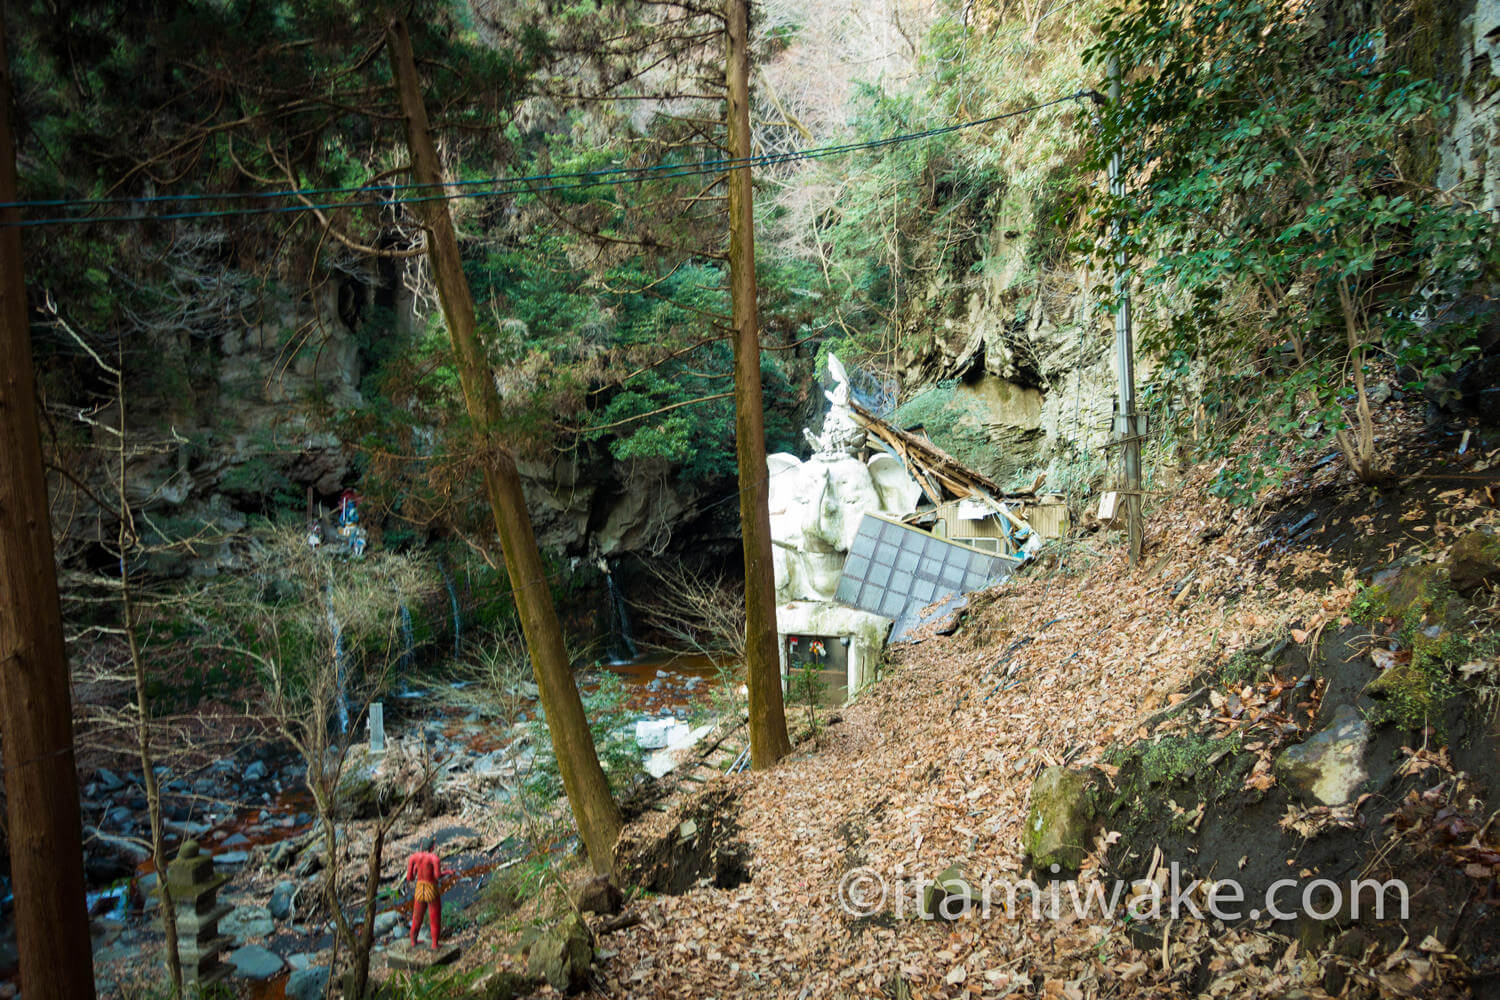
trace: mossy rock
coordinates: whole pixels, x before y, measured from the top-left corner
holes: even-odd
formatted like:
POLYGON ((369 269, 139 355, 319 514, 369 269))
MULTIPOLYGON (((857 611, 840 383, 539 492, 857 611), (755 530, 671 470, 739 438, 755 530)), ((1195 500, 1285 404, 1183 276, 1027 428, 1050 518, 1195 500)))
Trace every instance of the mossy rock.
POLYGON ((541 981, 521 973, 508 970, 494 970, 480 974, 466 996, 468 1000, 513 1000, 532 995, 541 987, 541 981))
POLYGON ((1304 742, 1286 749, 1275 761, 1274 769, 1278 779, 1306 802, 1330 806, 1341 806, 1352 800, 1369 776, 1364 766, 1364 758, 1370 735, 1369 726, 1349 704, 1338 706, 1329 725, 1304 742))
POLYGON ((1421 564, 1403 568, 1394 579, 1375 589, 1376 593, 1372 595, 1373 602, 1384 616, 1404 618, 1412 611, 1423 612, 1448 598, 1448 583, 1446 571, 1436 564, 1421 564))
POLYGON ((342 777, 336 791, 333 811, 335 818, 347 820, 369 819, 380 815, 384 796, 380 783, 373 775, 359 768, 348 770, 342 777))
POLYGON ((523 929, 507 949, 511 954, 524 957, 532 948, 545 932, 544 927, 532 925, 523 929))
POLYGON ((1044 870, 1056 865, 1063 870, 1076 871, 1087 853, 1096 815, 1096 806, 1091 773, 1054 766, 1046 769, 1038 776, 1031 789, 1027 818, 1022 840, 1026 855, 1037 869, 1044 870))
POLYGON ((1415 656, 1410 662, 1392 665, 1366 686, 1365 693, 1381 704, 1376 711, 1377 720, 1383 722, 1394 721, 1409 729, 1416 729, 1430 723, 1439 724, 1443 704, 1452 692, 1445 680, 1442 661, 1415 656))
POLYGON ((1437 625, 1450 632, 1462 631, 1466 626, 1470 611, 1468 603, 1456 594, 1450 578, 1447 565, 1421 564, 1402 568, 1396 576, 1388 582, 1370 589, 1356 599, 1355 617, 1363 620, 1394 619, 1397 624, 1396 634, 1407 645, 1413 644, 1423 629, 1431 625, 1437 625))
POLYGON ((567 993, 576 992, 586 984, 589 968, 594 956, 592 937, 587 927, 577 914, 571 912, 555 925, 543 932, 532 945, 527 956, 527 975, 538 980, 544 980, 557 991, 567 993))
POLYGON ((1472 530, 1460 537, 1451 547, 1446 564, 1447 571, 1453 587, 1460 592, 1467 593, 1479 590, 1489 584, 1500 582, 1500 538, 1480 530, 1472 530))

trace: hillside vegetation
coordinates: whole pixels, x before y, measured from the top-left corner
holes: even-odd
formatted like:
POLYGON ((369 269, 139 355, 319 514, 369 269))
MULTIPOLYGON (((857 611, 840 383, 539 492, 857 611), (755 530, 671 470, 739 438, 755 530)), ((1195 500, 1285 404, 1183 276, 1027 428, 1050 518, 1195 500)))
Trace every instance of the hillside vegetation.
MULTIPOLYGON (((96 978, 101 995, 152 998, 182 987, 152 888, 186 839, 235 859, 236 948, 266 949, 281 995, 502 998, 525 995, 874 997, 1485 996, 1500 973, 1500 621, 1500 309, 1500 8, 1491 0, 756 0, 748 46, 755 301, 731 240, 725 42, 738 0, 25 0, 4 10, 18 179, 16 211, 72 698, 96 978), (823 706, 813 680, 785 691, 790 753, 765 751, 774 626, 755 628, 772 545, 758 564, 763 452, 808 454, 803 428, 820 429, 833 354, 849 369, 856 402, 1016 494, 1061 496, 1072 525, 1011 577, 885 651, 876 682, 844 705, 823 706), (430 836, 454 863, 448 937, 463 949, 444 969, 385 968, 406 920, 401 860, 430 836), (1116 431, 1117 316, 1129 308, 1143 440, 1144 549, 1137 561, 1100 498, 1128 490, 1116 431), (1182 877, 1201 905, 1232 881, 1252 907, 1286 882, 1291 913, 1180 916, 1140 908, 1182 877), (657 772, 637 723, 667 721, 703 740, 689 778, 657 772), (1365 915, 1336 893, 1360 880, 1402 884, 1407 913, 1365 915), (445 184, 419 185, 421 148, 403 68, 429 121, 445 184), (390 725, 390 750, 364 751, 374 702, 390 725), (473 298, 473 352, 452 304, 458 286, 473 298), (758 314, 759 377, 735 331, 758 314), (578 762, 589 762, 599 826, 590 830, 578 762), (439 220, 451 220, 459 252, 445 261, 439 220), (745 413, 764 399, 764 441, 745 413)), ((0 996, 14 995, 13 929, 16 898, 0 903, 0 996)))

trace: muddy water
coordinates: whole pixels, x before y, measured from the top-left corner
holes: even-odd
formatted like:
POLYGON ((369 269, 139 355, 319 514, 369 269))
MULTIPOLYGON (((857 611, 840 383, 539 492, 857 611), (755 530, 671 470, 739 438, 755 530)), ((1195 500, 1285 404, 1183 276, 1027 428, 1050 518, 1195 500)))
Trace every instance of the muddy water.
POLYGON ((250 983, 246 994, 250 1000, 286 1000, 285 988, 291 973, 282 973, 269 980, 250 983))
POLYGON ((626 708, 649 715, 685 714, 695 705, 709 703, 711 692, 722 684, 721 665, 733 670, 738 684, 738 672, 728 660, 699 653, 657 653, 642 656, 627 662, 611 664, 605 668, 621 677, 627 690, 626 708))

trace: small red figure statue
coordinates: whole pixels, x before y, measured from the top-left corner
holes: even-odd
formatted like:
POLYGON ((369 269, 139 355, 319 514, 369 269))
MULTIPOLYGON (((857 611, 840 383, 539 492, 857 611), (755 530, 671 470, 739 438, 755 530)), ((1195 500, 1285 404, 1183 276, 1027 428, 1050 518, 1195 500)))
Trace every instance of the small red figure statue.
POLYGON ((430 837, 423 841, 419 850, 409 856, 404 881, 414 884, 413 916, 410 931, 410 945, 416 947, 418 933, 424 913, 430 913, 431 948, 436 951, 441 937, 441 877, 457 874, 442 867, 441 860, 435 852, 435 839, 430 837))

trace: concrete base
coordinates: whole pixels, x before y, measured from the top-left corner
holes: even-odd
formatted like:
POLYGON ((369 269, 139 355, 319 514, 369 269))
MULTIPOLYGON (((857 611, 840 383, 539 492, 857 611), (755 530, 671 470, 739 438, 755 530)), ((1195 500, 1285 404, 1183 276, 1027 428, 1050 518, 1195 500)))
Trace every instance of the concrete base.
POLYGON ((785 680, 788 669, 785 637, 790 634, 846 637, 850 639, 847 661, 847 690, 851 697, 867 685, 874 682, 884 644, 892 623, 891 619, 835 603, 798 601, 779 605, 777 609, 777 630, 781 638, 782 675, 785 680))

